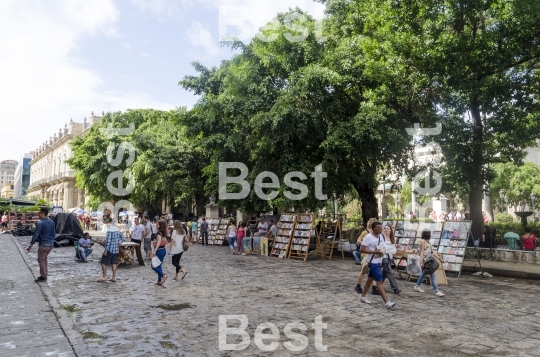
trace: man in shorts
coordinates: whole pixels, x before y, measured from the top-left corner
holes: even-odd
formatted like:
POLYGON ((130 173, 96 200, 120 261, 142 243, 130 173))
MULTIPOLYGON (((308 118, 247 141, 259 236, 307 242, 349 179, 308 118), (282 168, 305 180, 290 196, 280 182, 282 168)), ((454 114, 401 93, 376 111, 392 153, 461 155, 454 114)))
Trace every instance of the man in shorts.
POLYGON ((367 260, 369 269, 368 278, 361 296, 360 301, 367 304, 373 303, 366 298, 366 294, 373 281, 377 282, 378 291, 382 298, 387 308, 391 309, 397 304, 388 300, 383 285, 383 276, 382 265, 383 253, 377 250, 379 244, 384 243, 386 239, 382 235, 382 222, 374 222, 371 227, 372 233, 367 234, 363 240, 361 246, 361 252, 367 254, 364 259, 367 260))
POLYGON ((146 254, 146 259, 148 260, 152 260, 153 253, 152 248, 151 241, 153 230, 153 226, 151 222, 150 221, 148 216, 144 216, 143 219, 143 224, 145 228, 144 235, 144 250, 146 254))
POLYGON ((124 237, 120 231, 116 226, 112 225, 112 219, 108 219, 108 227, 106 236, 105 249, 101 259, 101 264, 103 275, 97 282, 102 282, 107 281, 107 267, 110 263, 112 266, 112 272, 113 274, 110 280, 112 282, 116 282, 116 277, 117 263, 119 252, 120 247, 118 246, 124 241, 124 237))
POLYGON ((7 230, 8 226, 9 217, 8 216, 6 212, 4 212, 4 213, 1 220, 1 226, 2 230, 7 230))

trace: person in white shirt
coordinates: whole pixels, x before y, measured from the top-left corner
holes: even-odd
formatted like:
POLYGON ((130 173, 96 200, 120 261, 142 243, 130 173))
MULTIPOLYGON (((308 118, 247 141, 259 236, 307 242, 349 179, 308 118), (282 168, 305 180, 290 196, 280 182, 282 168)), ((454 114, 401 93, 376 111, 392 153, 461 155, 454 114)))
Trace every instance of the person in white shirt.
POLYGON ((266 235, 268 228, 268 224, 265 220, 264 216, 260 218, 260 221, 257 226, 257 236, 263 237, 266 235))
POLYGON ((366 294, 373 281, 377 282, 378 291, 382 298, 387 308, 391 309, 397 304, 388 300, 383 285, 383 276, 382 267, 383 253, 377 250, 380 244, 385 242, 385 238, 382 235, 382 222, 374 222, 372 225, 372 233, 368 234, 363 240, 361 246, 361 252, 367 254, 365 258, 368 262, 369 271, 368 278, 361 296, 360 301, 367 304, 373 303, 366 298, 366 294))
MULTIPOLYGON (((142 241, 144 233, 145 233, 145 229, 144 225, 140 224, 140 220, 137 216, 134 220, 134 224, 131 228, 130 232, 131 242, 136 243, 142 246, 143 241, 142 241)), ((135 254, 133 251, 133 255, 135 254)))
POLYGON ((144 244, 144 248, 146 255, 146 259, 148 260, 152 260, 153 252, 152 246, 151 242, 152 234, 155 234, 156 231, 152 224, 149 220, 148 216, 144 216, 143 218, 143 222, 145 229, 144 234, 143 232, 144 244))
POLYGON ((183 280, 188 272, 180 266, 180 260, 182 255, 184 251, 183 246, 184 242, 187 238, 184 230, 182 225, 180 221, 174 221, 174 228, 171 235, 171 245, 172 263, 176 268, 176 274, 173 280, 179 280, 178 278, 179 272, 182 272, 181 280, 183 280))

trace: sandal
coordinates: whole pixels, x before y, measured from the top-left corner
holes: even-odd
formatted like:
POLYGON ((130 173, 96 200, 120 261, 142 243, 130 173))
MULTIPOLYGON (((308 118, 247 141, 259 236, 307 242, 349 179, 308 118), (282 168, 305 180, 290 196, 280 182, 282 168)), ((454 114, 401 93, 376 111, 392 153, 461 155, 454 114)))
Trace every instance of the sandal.
POLYGON ((98 282, 106 282, 107 280, 107 278, 101 278, 96 281, 98 282))
POLYGON ((185 276, 189 273, 186 271, 183 275, 181 279, 182 280, 184 280, 185 276))
POLYGON ((167 281, 168 276, 166 275, 165 274, 161 282, 162 284, 165 283, 166 279, 167 281))
POLYGON ((113 278, 109 279, 110 282, 116 282, 116 279, 111 279, 113 278))

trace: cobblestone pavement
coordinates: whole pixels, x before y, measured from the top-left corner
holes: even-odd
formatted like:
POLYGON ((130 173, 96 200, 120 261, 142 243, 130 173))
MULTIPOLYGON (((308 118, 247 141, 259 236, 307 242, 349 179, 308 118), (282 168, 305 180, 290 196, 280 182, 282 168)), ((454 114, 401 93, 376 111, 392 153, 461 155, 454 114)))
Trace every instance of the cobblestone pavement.
MULTIPOLYGON (((313 258, 306 262, 258 256, 232 256, 227 247, 203 247, 195 245, 182 257, 182 265, 190 272, 182 282, 171 281, 173 270, 169 255, 164 264, 169 279, 163 288, 154 285, 157 276, 149 267, 127 266, 119 268, 117 283, 97 283, 100 272, 98 261, 103 248, 97 247, 94 255, 95 261, 85 264, 75 263, 73 247, 54 249, 51 254, 49 285, 61 303, 78 307, 71 317, 74 330, 78 332, 72 344, 79 356, 264 356, 286 356, 295 355, 320 356, 540 356, 540 309, 537 299, 540 292, 540 285, 534 281, 464 276, 460 279, 449 278, 449 286, 440 287, 447 295, 438 299, 427 286, 424 294, 412 292, 413 283, 397 279, 404 293, 400 296, 391 296, 398 304, 394 311, 385 309, 379 296, 370 297, 375 304, 369 306, 359 302, 357 293, 353 290, 358 270, 351 260, 323 261, 313 258), (219 351, 219 315, 246 315, 251 341, 247 349, 240 351, 219 351), (255 327, 264 322, 274 323, 280 331, 280 344, 274 352, 260 352, 254 341, 255 327), (309 346, 301 352, 290 352, 282 343, 291 340, 284 335, 284 326, 291 322, 301 322, 309 328, 306 332, 295 331, 308 336, 309 346), (327 346, 327 352, 317 350, 311 325, 320 314, 327 326, 323 333, 323 344, 327 346)), ((28 246, 29 237, 19 237, 22 247, 28 246)), ((241 337, 229 336, 228 343, 241 342, 241 337)), ((34 251, 30 261, 37 270, 34 251)))
POLYGON ((12 237, 3 233, 0 237, 0 268, 2 272, 0 279, 0 356, 4 357, 17 356, 75 356, 74 352, 55 315, 47 297, 38 284, 34 282, 34 278, 12 237))

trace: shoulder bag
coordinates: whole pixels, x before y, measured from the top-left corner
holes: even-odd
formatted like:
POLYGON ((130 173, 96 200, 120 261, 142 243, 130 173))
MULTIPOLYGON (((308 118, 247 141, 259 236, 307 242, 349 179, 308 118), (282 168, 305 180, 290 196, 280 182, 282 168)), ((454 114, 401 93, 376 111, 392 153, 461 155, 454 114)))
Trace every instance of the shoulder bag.
POLYGON ((186 240, 186 236, 184 235, 182 243, 183 245, 183 251, 188 251, 189 247, 189 244, 186 240))
POLYGON ((423 270, 425 273, 430 275, 434 273, 439 267, 439 262, 434 258, 433 253, 432 247, 430 244, 430 248, 432 253, 428 258, 424 259, 423 270))

